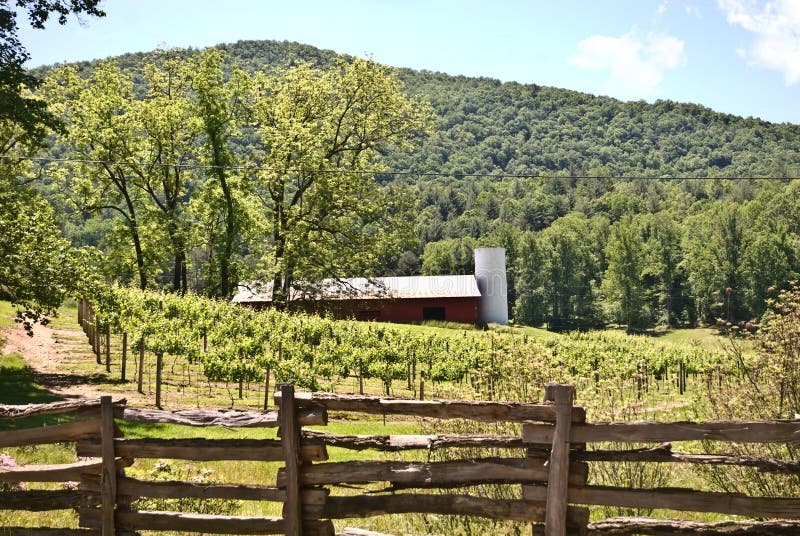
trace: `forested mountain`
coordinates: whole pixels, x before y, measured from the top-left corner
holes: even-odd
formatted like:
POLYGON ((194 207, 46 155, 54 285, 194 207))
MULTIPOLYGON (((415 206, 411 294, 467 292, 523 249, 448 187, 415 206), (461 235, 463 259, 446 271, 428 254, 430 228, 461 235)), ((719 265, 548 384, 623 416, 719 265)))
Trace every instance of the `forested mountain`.
MULTIPOLYGON (((404 253, 384 258, 384 272, 401 274, 465 272, 471 270, 471 250, 477 243, 506 246, 511 274, 510 301, 517 321, 561 328, 584 327, 617 320, 632 329, 662 324, 681 325, 721 318, 733 322, 757 318, 764 311, 764 299, 800 272, 800 182, 791 178, 800 177, 800 125, 778 124, 717 113, 703 106, 670 102, 623 102, 562 89, 402 69, 395 70, 407 93, 431 103, 435 127, 411 152, 384 151, 373 164, 386 170, 377 177, 384 186, 402 188, 415 198, 415 244, 408 244, 404 253)), ((218 47, 227 53, 226 73, 236 67, 251 72, 296 65, 302 60, 323 68, 334 66, 337 54, 290 42, 247 41, 218 47)), ((114 234, 104 219, 85 215, 64 219, 65 227, 76 242, 107 246, 114 234)), ((128 54, 115 60, 134 82, 132 92, 144 96, 146 80, 143 65, 154 59, 151 54, 128 54)), ((258 137, 245 129, 232 141, 232 156, 260 150, 258 137)), ((257 262, 247 258, 250 249, 240 242, 240 279, 256 273, 257 262)), ((84 78, 97 69, 97 63, 79 63, 77 73, 84 78)), ((200 51, 171 51, 174 58, 194 58, 200 51)), ((152 260, 153 269, 169 270, 163 260, 152 260)), ((56 156, 68 152, 62 141, 52 150, 56 156)), ((209 260, 192 252, 195 265, 209 260)), ((203 289, 203 277, 197 277, 194 286, 203 289)))
MULTIPOLYGON (((557 88, 511 82, 504 83, 488 78, 473 78, 400 68, 397 72, 410 95, 420 94, 430 101, 437 115, 436 130, 412 155, 387 155, 385 160, 391 170, 443 174, 458 177, 469 174, 547 175, 558 172, 572 176, 727 177, 800 176, 800 125, 771 123, 756 119, 718 113, 700 105, 661 101, 650 104, 643 101, 628 102, 557 88)), ((289 65, 301 60, 325 67, 341 56, 333 52, 295 43, 270 41, 243 41, 217 47, 228 53, 231 62, 249 72, 289 65)), ((122 68, 136 72, 152 54, 137 53, 115 58, 122 68)), ((198 51, 190 49, 173 51, 178 57, 190 57, 198 51)), ((78 63, 83 70, 92 70, 93 62, 78 63)), ((41 76, 48 68, 40 68, 35 72, 41 76)), ((141 73, 133 77, 141 83, 141 73)))

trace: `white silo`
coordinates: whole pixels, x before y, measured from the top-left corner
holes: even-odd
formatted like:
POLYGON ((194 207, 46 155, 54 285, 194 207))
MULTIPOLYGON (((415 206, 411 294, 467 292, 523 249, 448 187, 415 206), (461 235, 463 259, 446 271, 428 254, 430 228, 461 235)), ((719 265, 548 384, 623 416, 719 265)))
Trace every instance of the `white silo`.
POLYGON ((489 323, 508 324, 508 307, 507 284, 505 257, 505 249, 501 247, 494 247, 490 248, 478 248, 474 249, 475 267, 475 275, 481 296, 478 305, 478 322, 483 323, 489 323))

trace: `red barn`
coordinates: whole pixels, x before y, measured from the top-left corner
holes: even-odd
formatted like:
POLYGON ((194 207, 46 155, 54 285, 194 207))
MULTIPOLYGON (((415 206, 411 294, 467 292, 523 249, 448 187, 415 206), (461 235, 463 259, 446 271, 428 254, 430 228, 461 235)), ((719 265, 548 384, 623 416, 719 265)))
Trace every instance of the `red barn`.
MULTIPOLYGON (((363 278, 354 278, 339 280, 326 280, 319 291, 312 297, 306 297, 298 293, 291 298, 292 307, 308 312, 327 313, 336 317, 404 323, 417 322, 425 320, 439 320, 475 324, 478 320, 478 307, 481 296, 475 275, 447 275, 442 276, 384 277, 371 279, 363 278)), ((241 285, 233 300, 234 302, 257 307, 271 306, 272 284, 260 285, 241 285)))

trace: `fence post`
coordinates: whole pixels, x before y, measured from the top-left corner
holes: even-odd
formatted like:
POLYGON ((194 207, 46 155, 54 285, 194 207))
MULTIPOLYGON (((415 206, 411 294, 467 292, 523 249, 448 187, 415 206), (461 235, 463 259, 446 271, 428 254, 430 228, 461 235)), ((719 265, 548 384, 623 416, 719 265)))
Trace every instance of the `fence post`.
POLYGON ((550 381, 546 386, 545 400, 554 402, 556 411, 556 421, 549 465, 545 522, 545 536, 565 536, 568 500, 569 453, 570 447, 569 438, 570 434, 572 410, 572 403, 574 396, 574 387, 567 385, 561 385, 550 381))
POLYGON ((157 408, 162 409, 161 402, 161 388, 162 378, 163 356, 163 352, 160 351, 156 353, 156 375, 155 398, 155 404, 157 408))
POLYGON ((99 366, 102 364, 100 342, 100 330, 97 322, 97 318, 93 313, 92 317, 93 321, 92 328, 93 348, 96 358, 96 362, 99 366))
POLYGON ((144 336, 142 336, 139 343, 139 348, 138 371, 138 382, 137 389, 139 393, 143 394, 143 373, 145 350, 145 341, 144 336))
POLYGON ((110 324, 106 323, 104 327, 105 343, 105 367, 107 372, 110 373, 111 371, 111 337, 110 324))
POLYGON ((126 374, 127 352, 127 333, 123 331, 122 338, 122 344, 121 367, 121 375, 120 377, 122 381, 126 381, 126 374))
POLYGON ((101 396, 101 444, 102 462, 101 485, 102 507, 102 536, 111 536, 115 535, 115 510, 117 490, 116 477, 116 468, 114 444, 114 418, 112 401, 110 396, 101 396))
POLYGON ((285 525, 285 536, 302 536, 302 506, 300 488, 299 466, 301 462, 300 457, 300 432, 296 417, 296 411, 294 395, 294 385, 282 382, 279 386, 281 397, 279 412, 279 420, 285 465, 286 487, 286 496, 283 513, 285 525))
POLYGON ((269 407, 270 389, 270 368, 268 365, 265 372, 265 384, 264 403, 263 407, 264 411, 267 411, 269 407))

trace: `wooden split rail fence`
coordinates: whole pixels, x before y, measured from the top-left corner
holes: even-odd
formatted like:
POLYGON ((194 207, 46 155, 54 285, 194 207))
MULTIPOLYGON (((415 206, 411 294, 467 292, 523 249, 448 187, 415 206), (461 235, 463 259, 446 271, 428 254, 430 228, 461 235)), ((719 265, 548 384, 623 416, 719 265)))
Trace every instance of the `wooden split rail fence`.
POLYGON ((758 497, 677 489, 634 489, 587 485, 590 462, 691 463, 752 466, 764 471, 800 474, 800 463, 678 453, 663 445, 652 449, 591 450, 591 443, 661 443, 674 441, 793 442, 800 438, 800 422, 608 423, 586 423, 584 408, 573 406, 573 387, 548 383, 544 404, 460 401, 423 401, 314 393, 295 393, 292 385, 282 383, 276 396, 280 411, 268 413, 198 410, 172 412, 126 407, 124 401, 64 402, 43 405, 0 406, 0 421, 48 413, 74 412, 75 420, 50 426, 0 431, 0 448, 73 441, 80 461, 68 464, 12 467, 0 469, 0 483, 77 481, 81 484, 74 489, 0 491, 0 509, 39 511, 75 508, 81 529, 47 529, 1 528, 0 534, 35 535, 132 534, 143 529, 228 534, 335 534, 332 521, 390 514, 422 513, 479 517, 532 523, 534 533, 611 535, 714 534, 800 534, 800 497, 758 497), (302 427, 327 424, 328 411, 438 419, 467 419, 486 423, 511 422, 522 424, 522 435, 425 435, 339 436, 302 427), (125 470, 138 459, 281 461, 277 474, 263 474, 263 485, 144 480, 126 475, 125 470), (144 423, 169 423, 193 426, 280 427, 279 439, 165 439, 124 437, 117 424, 123 420, 144 423), (281 517, 260 517, 135 510, 134 500, 141 498, 235 499, 245 501, 270 501, 283 504, 281 517), (481 447, 508 452, 507 456, 435 462, 399 461, 328 461, 328 447, 395 452, 481 447), (669 509, 774 519, 770 521, 703 523, 633 518, 621 518, 589 523, 590 505, 669 509), (497 499, 475 496, 463 491, 479 484, 519 485, 518 499, 497 499), (353 494, 352 485, 374 484, 362 494, 353 494), (388 489, 375 490, 378 483, 389 483, 388 489), (333 493, 348 486, 347 494, 333 493))

